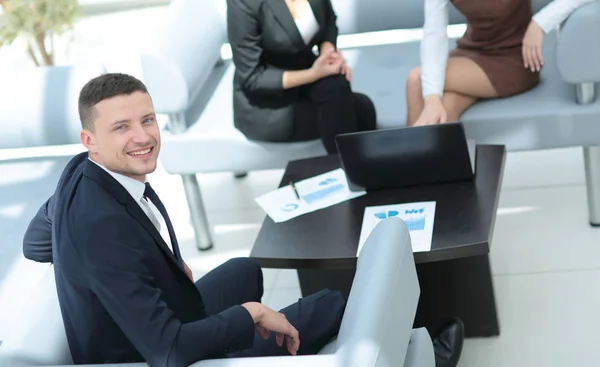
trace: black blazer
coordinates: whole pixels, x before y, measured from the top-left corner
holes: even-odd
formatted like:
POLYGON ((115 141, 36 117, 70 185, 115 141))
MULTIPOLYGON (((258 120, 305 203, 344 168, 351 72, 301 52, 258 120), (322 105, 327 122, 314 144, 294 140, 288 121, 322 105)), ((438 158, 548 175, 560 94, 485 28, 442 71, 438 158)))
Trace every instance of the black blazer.
MULTIPOLYGON (((206 315, 201 295, 175 259, 171 251, 149 219, 129 193, 110 175, 88 159, 85 153, 74 158, 68 165, 55 193, 33 220, 25 236, 25 247, 41 247, 49 222, 52 232, 52 256, 61 311, 73 360, 77 364, 140 362, 146 361, 151 366, 185 366, 202 359, 226 356, 229 352, 252 347, 255 330, 252 318, 243 306, 234 306, 217 315, 206 315)), ((25 253, 39 254, 44 252, 23 249, 25 253)), ((41 254, 37 260, 44 260, 41 254)))
POLYGON ((316 58, 312 51, 313 46, 328 41, 336 45, 338 30, 336 24, 336 16, 329 0, 308 0, 321 28, 307 46, 304 42, 284 0, 227 0, 227 15, 228 35, 232 50, 235 69, 233 102, 235 126, 250 139, 269 141, 288 141, 293 133, 294 104, 298 98, 298 88, 283 90, 283 72, 287 70, 300 70, 310 68, 316 58))

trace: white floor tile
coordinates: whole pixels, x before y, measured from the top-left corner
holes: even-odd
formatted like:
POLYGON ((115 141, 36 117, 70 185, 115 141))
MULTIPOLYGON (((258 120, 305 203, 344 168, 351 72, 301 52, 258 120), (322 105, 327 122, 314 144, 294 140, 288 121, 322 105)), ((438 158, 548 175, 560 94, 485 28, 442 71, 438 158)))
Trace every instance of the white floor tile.
POLYGON ((194 272, 205 273, 228 260, 235 257, 248 257, 257 236, 265 214, 260 210, 236 210, 227 212, 210 213, 208 217, 212 229, 214 245, 213 249, 206 251, 197 251, 193 229, 189 222, 183 223, 179 222, 174 225, 183 256, 186 262, 194 272))
POLYGON ((265 301, 270 298, 273 292, 272 290, 265 290, 262 299, 262 303, 265 304, 265 301))
POLYGON ((579 147, 574 148, 567 148, 537 151, 517 152, 511 152, 507 153, 505 165, 505 170, 503 178, 503 190, 519 188, 532 187, 561 186, 579 184, 584 184, 585 180, 582 149, 579 147))
POLYGON ((293 269, 281 269, 278 274, 273 287, 276 290, 280 289, 293 288, 298 288, 300 287, 297 270, 293 269))
POLYGON ((298 301, 302 296, 299 288, 291 288, 289 289, 275 289, 270 292, 269 297, 264 299, 263 302, 264 304, 272 309, 276 310, 280 310, 298 301))
POLYGON ((554 367, 577 366, 600 366, 600 355, 597 351, 597 327, 600 323, 600 294, 597 290, 600 283, 600 271, 578 271, 562 273, 495 277, 496 296, 500 320, 501 336, 495 338, 467 339, 459 367, 531 367, 535 366, 554 367))
POLYGON ((279 270, 277 269, 270 269, 264 268, 262 269, 263 275, 263 284, 265 292, 265 294, 270 291, 274 289, 274 285, 278 278, 279 274, 279 270))
POLYGON ((577 269, 593 269, 600 268, 600 228, 589 227, 585 186, 574 186, 572 187, 544 188, 506 191, 502 192, 491 250, 492 266, 495 274, 509 274, 559 271, 577 269))

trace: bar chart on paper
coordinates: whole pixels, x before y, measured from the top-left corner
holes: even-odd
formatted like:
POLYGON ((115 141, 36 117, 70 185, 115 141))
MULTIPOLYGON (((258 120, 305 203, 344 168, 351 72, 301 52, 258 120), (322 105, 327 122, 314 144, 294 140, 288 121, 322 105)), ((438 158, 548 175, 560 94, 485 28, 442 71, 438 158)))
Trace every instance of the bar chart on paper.
POLYGON ((296 192, 299 194, 297 198, 291 185, 285 186, 254 199, 261 206, 274 222, 278 223, 286 221, 301 215, 325 208, 366 194, 366 191, 354 192, 349 190, 345 174, 342 169, 338 169, 300 181, 295 183, 296 192))
POLYGON ((368 207, 365 209, 357 253, 357 257, 369 235, 378 223, 382 220, 392 217, 398 217, 404 221, 410 233, 413 252, 429 251, 431 247, 432 236, 435 216, 435 210, 436 202, 416 202, 410 203, 368 207))

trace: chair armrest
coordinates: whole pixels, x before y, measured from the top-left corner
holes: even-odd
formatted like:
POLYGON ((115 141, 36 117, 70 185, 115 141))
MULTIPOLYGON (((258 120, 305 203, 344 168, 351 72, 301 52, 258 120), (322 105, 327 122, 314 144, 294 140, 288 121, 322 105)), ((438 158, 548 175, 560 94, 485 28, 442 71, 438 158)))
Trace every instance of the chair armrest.
POLYGON ((574 84, 585 83, 600 82, 600 1, 596 1, 580 7, 572 13, 564 23, 560 31, 557 47, 557 67, 562 78, 566 81, 574 84))
MULTIPOLYGON (((196 362, 188 367, 278 367, 282 366, 291 367, 342 367, 338 358, 334 355, 308 355, 306 356, 292 356, 270 357, 242 358, 232 358, 207 360, 196 362)), ((22 361, 15 361, 11 359, 4 359, 0 358, 0 366, 24 367, 30 364, 23 364, 22 361)), ((148 363, 126 363, 124 364, 103 364, 102 367, 148 367, 148 363)), ((46 367, 69 367, 72 365, 56 365, 46 367)), ((94 367, 98 365, 82 365, 78 367, 94 367)))
POLYGON ((304 356, 292 356, 270 357, 242 358, 217 359, 200 361, 193 364, 189 367, 278 367, 282 366, 291 367, 304 367, 308 366, 313 367, 340 367, 339 358, 335 355, 306 355, 304 356))
POLYGON ((29 298, 15 318, 15 322, 12 326, 10 332, 0 346, 0 366, 37 366, 51 364, 70 364, 72 361, 64 328, 57 296, 53 265, 49 265, 39 282, 33 289, 29 298))
POLYGON ((431 338, 426 328, 413 329, 405 361, 404 367, 435 367, 435 356, 431 338))

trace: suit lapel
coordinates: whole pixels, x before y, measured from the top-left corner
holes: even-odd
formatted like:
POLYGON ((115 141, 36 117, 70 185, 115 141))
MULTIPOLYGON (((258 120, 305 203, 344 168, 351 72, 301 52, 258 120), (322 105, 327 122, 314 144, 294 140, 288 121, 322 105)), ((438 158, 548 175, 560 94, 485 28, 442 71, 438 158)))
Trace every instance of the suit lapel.
POLYGON ((94 163, 87 160, 84 169, 84 174, 100 184, 118 200, 126 209, 129 214, 143 226, 154 239, 161 249, 181 270, 184 270, 176 259, 173 253, 158 231, 136 201, 132 197, 126 189, 105 171, 94 163))
POLYGON ((321 28, 325 25, 325 10, 323 5, 323 0, 308 0, 309 3, 315 16, 315 17, 321 28))
POLYGON ((307 47, 306 46, 301 36, 293 18, 285 1, 283 0, 266 0, 271 8, 276 19, 292 40, 293 44, 301 48, 307 47))
POLYGON ((158 244, 159 246, 167 255, 170 258, 181 268, 173 253, 164 240, 162 236, 158 231, 146 214, 136 202, 132 198, 129 202, 125 203, 126 208, 129 213, 145 228, 158 244))

